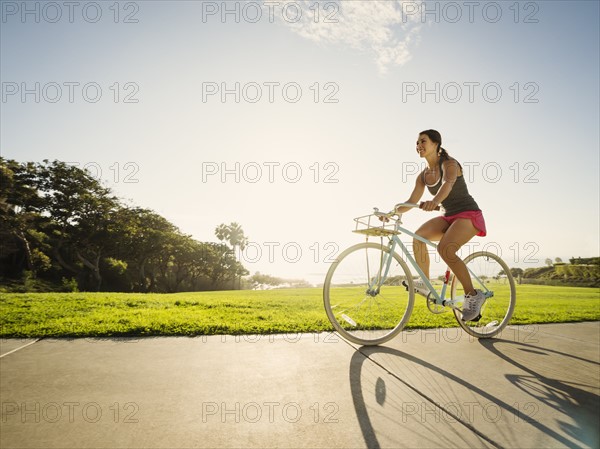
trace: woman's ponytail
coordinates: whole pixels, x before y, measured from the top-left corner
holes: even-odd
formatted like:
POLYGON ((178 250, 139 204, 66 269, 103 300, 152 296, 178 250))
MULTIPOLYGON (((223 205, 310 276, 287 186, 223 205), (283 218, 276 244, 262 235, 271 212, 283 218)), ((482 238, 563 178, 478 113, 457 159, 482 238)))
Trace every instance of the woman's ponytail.
POLYGON ((440 145, 438 149, 438 154, 442 160, 449 160, 449 155, 445 149, 440 145))

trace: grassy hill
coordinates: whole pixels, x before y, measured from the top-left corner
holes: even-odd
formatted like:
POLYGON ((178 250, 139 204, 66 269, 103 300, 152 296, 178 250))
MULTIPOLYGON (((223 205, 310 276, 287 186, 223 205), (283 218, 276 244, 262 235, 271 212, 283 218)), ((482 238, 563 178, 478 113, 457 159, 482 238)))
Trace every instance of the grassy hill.
POLYGON ((533 268, 529 268, 524 271, 522 276, 524 283, 531 283, 551 285, 564 285, 588 287, 600 287, 600 265, 596 264, 576 264, 556 263, 555 265, 533 268))

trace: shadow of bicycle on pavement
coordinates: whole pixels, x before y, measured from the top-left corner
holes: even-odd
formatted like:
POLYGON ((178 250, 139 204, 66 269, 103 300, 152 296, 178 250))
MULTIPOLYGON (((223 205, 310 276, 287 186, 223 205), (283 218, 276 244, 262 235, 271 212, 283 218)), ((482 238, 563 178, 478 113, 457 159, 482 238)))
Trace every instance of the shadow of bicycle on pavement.
POLYGON ((587 370, 598 373, 600 369, 600 363, 575 355, 516 341, 487 339, 478 341, 482 346, 490 351, 495 355, 527 373, 527 375, 517 375, 509 374, 505 376, 508 381, 537 401, 552 408, 565 417, 569 417, 576 425, 561 419, 556 421, 563 432, 587 447, 600 447, 600 435, 598 423, 600 422, 600 396, 591 391, 599 391, 600 384, 590 385, 585 378, 589 379, 588 375, 578 376, 578 370, 585 374, 587 370), (550 356, 564 358, 564 363, 570 367, 569 372, 570 376, 575 379, 560 379, 561 372, 545 363, 543 359, 550 356), (501 345, 506 345, 505 350, 499 350, 501 345), (579 382, 576 377, 583 377, 579 382))
POLYGON ((480 340, 482 346, 500 359, 510 363, 526 373, 522 375, 505 375, 508 381, 532 398, 555 409, 558 413, 550 417, 536 415, 537 402, 516 403, 504 400, 427 361, 395 349, 386 347, 361 347, 354 354, 350 362, 349 379, 356 414, 365 443, 370 448, 393 447, 489 447, 520 446, 524 435, 530 435, 532 430, 541 433, 546 443, 567 447, 598 447, 598 410, 600 399, 598 395, 588 390, 597 390, 598 386, 558 379, 538 372, 539 360, 530 365, 525 357, 545 357, 550 354, 569 358, 598 371, 598 362, 529 344, 497 339, 480 340), (432 392, 417 388, 411 383, 410 378, 429 382, 432 392), (509 344, 523 356, 523 360, 512 355, 513 351, 499 351, 501 344, 509 344), (439 380, 443 380, 447 402, 439 402, 439 380), (461 401, 467 389, 480 407, 474 408, 475 402, 461 401), (379 363, 383 356, 386 364, 379 363), (467 404, 472 408, 468 414, 467 404))

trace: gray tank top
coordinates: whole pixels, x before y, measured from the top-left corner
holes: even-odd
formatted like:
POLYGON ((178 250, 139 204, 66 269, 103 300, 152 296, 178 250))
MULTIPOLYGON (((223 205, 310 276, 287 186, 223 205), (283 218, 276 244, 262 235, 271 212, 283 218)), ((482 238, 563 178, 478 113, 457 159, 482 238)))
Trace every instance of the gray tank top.
MULTIPOLYGON (((457 177, 456 181, 453 186, 447 198, 441 203, 445 210, 444 216, 449 216, 468 211, 478 211, 480 210, 477 204, 471 195, 469 194, 465 180, 463 175, 457 177)), ((432 195, 436 195, 441 187, 443 176, 442 160, 440 158, 440 168, 441 176, 438 182, 432 186, 428 185, 425 181, 425 172, 422 172, 422 178, 429 191, 432 195)), ((457 162, 462 171, 462 166, 457 162)))

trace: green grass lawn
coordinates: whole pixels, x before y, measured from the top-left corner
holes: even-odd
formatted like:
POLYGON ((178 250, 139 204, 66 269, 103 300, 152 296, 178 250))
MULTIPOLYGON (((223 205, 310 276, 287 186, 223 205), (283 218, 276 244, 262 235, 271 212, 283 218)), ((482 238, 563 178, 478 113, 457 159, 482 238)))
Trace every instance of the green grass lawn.
MULTIPOLYGON (((167 294, 83 293, 64 293, 0 294, 0 337, 60 337, 239 334, 310 332, 328 331, 332 329, 323 308, 321 288, 260 291, 234 291, 167 294)), ((522 285, 517 288, 517 304, 511 324, 570 322, 600 320, 600 289, 589 288, 522 285)), ((431 314, 426 307, 424 298, 416 296, 414 310, 407 328, 455 327, 457 324, 451 311, 438 315, 431 314)))

